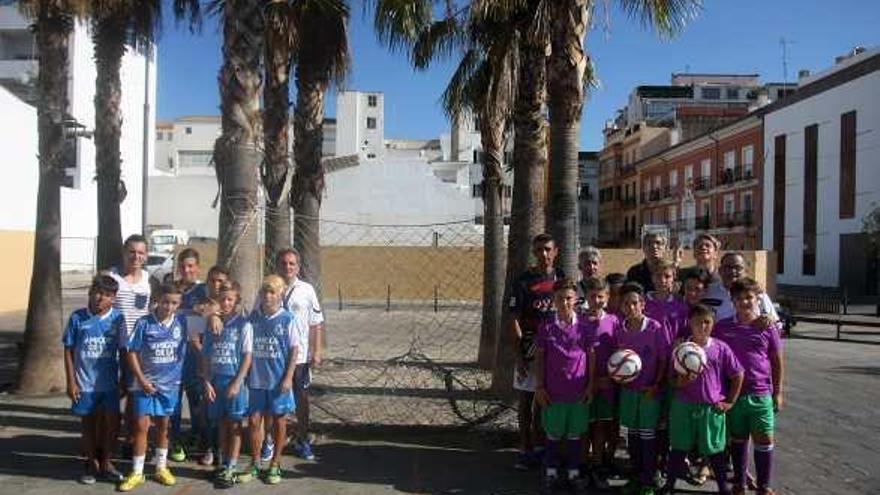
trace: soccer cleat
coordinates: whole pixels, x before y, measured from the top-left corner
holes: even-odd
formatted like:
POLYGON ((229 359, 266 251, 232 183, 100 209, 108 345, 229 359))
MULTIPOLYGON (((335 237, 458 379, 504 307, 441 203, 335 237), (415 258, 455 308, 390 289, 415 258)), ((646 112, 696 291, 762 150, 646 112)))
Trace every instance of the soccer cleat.
POLYGON ((258 477, 259 473, 257 466, 253 465, 246 469, 241 471, 237 471, 234 473, 235 479, 236 484, 242 484, 247 483, 258 477))
POLYGON ((314 460, 315 458, 310 443, 307 441, 303 441, 301 442, 297 442, 294 447, 294 452, 296 456, 306 460, 314 460))
POLYGON ((643 486, 638 493, 640 495, 655 495, 655 488, 651 486, 643 486))
POLYGON ((274 444, 267 439, 263 441, 263 442, 260 454, 260 458, 262 462, 267 462, 271 461, 274 456, 274 444))
POLYGON ((216 484, 218 488, 230 488, 235 485, 236 481, 235 473, 233 469, 226 467, 224 467, 218 474, 215 479, 216 484))
POLYGON ((272 464, 266 472, 264 479, 265 483, 272 485, 279 484, 282 480, 282 472, 280 466, 276 464, 272 464))
POLYGON ((212 450, 208 450, 199 460, 199 464, 205 466, 210 466, 213 464, 214 460, 214 455, 212 450))
POLYGON ((540 492, 543 495, 548 495, 553 494, 560 485, 560 481, 558 476, 554 475, 544 475, 540 492))
POLYGON ((97 480, 94 474, 88 472, 84 472, 78 479, 78 483, 86 485, 91 485, 95 484, 97 480))
POLYGON ((588 493, 588 490, 591 483, 590 480, 591 479, 589 475, 578 475, 570 478, 568 480, 573 492, 576 494, 584 494, 588 493))
POLYGON ((159 483, 166 486, 172 486, 176 484, 176 479, 171 472, 167 467, 157 469, 153 475, 153 479, 159 483))
POLYGON ((182 443, 176 442, 172 447, 172 448, 168 455, 169 459, 175 462, 184 462, 186 459, 186 452, 184 447, 182 443))
POLYGON ((99 473, 99 478, 103 481, 117 483, 121 483, 124 479, 124 475, 120 472, 111 464, 105 469, 99 473))
POLYGON ((143 473, 135 473, 133 472, 128 475, 125 478, 119 485, 117 488, 119 492, 127 492, 132 490, 141 484, 145 483, 145 477, 143 473))

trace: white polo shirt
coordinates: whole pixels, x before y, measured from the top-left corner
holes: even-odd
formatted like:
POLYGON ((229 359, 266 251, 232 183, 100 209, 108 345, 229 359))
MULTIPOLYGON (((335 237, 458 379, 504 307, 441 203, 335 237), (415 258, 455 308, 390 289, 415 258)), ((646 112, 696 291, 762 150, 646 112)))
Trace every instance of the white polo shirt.
POLYGON ((287 287, 282 303, 284 308, 293 313, 295 326, 298 334, 301 352, 298 353, 296 364, 303 364, 309 361, 309 328, 324 322, 323 314, 315 291, 312 285, 299 279, 295 279, 291 285, 287 287))

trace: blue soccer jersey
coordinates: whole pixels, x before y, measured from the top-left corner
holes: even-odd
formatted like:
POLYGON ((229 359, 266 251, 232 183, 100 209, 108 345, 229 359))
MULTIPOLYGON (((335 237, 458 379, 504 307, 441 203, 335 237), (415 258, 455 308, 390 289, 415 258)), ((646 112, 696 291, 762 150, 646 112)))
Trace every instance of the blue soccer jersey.
POLYGON ((270 316, 266 316, 258 309, 252 312, 250 319, 253 329, 253 360, 249 376, 249 386, 254 389, 273 389, 277 387, 284 375, 286 369, 289 353, 300 344, 294 321, 295 317, 288 311, 282 308, 270 316))
POLYGON ((82 392, 103 392, 116 390, 119 379, 119 351, 122 340, 126 334, 124 317, 119 311, 113 308, 103 315, 92 314, 87 308, 82 308, 71 314, 62 338, 63 346, 67 349, 72 349, 74 358, 74 370, 76 382, 82 392))
MULTIPOLYGON (((161 392, 168 392, 175 391, 181 382, 182 369, 187 347, 185 319, 179 315, 174 315, 168 323, 159 322, 153 313, 140 318, 137 322, 125 350, 137 353, 141 369, 145 378, 149 381, 161 392)), ((135 379, 129 390, 142 391, 141 385, 135 379)))
POLYGON ((188 315, 192 313, 196 304, 202 299, 208 296, 208 292, 207 285, 202 282, 197 282, 188 290, 183 293, 179 309, 182 313, 188 315))
POLYGON ((209 370, 212 377, 233 377, 238 373, 244 354, 253 352, 253 335, 251 323, 244 316, 236 315, 224 322, 224 326, 220 335, 215 335, 211 332, 206 332, 203 348, 203 353, 210 363, 209 370))

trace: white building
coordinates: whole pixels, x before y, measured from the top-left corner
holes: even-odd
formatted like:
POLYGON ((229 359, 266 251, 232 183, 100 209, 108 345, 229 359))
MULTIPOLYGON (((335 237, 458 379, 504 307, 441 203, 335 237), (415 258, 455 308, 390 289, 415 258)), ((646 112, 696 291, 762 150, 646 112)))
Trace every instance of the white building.
POLYGON ((764 147, 766 155, 764 173, 764 245, 776 251, 778 260, 777 283, 806 286, 845 287, 851 295, 877 294, 877 258, 861 232, 863 216, 880 204, 880 80, 880 50, 857 50, 848 56, 839 57, 834 66, 812 76, 802 72, 797 93, 767 107, 764 117, 764 147))
MULTIPOLYGON (((156 80, 155 51, 148 57, 130 50, 123 57, 121 68, 122 101, 121 158, 121 177, 128 195, 120 206, 122 237, 142 232, 143 171, 153 164, 156 80)), ((37 125, 23 124, 20 114, 31 112, 11 100, 11 94, 32 106, 36 93, 37 58, 34 38, 29 30, 30 22, 22 17, 15 6, 2 6, 0 10, 0 84, 8 90, 0 114, 4 138, 19 136, 4 145, 4 153, 36 157, 37 125)), ((97 189, 95 181, 95 149, 93 140, 79 137, 72 148, 61 195, 62 235, 62 270, 94 270, 97 230, 97 189)), ((87 24, 78 23, 71 36, 70 45, 69 114, 89 132, 95 128, 95 112, 94 103, 96 72, 93 46, 87 24)), ((33 231, 36 194, 26 196, 22 202, 14 199, 25 191, 36 190, 37 170, 36 159, 16 163, 16 168, 32 162, 34 173, 31 177, 18 177, 16 183, 4 183, 15 193, 3 196, 4 211, 15 211, 19 219, 31 219, 26 223, 33 231)), ((0 230, 23 227, 16 225, 0 224, 0 230)))

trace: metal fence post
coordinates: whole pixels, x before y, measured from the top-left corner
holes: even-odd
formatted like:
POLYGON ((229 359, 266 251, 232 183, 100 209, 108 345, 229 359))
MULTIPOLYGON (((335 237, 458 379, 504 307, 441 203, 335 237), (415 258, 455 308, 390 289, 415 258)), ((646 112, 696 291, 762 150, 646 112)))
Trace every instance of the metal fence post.
POLYGON ((338 305, 338 310, 341 311, 343 310, 343 298, 342 293, 341 284, 337 284, 338 305))
POLYGON ((848 296, 848 291, 846 286, 844 286, 843 291, 843 299, 842 304, 843 302, 843 314, 846 315, 848 314, 848 305, 849 301, 848 296))
POLYGON ((439 286, 435 284, 434 289, 434 312, 437 313, 439 309, 438 304, 439 306, 439 286))
POLYGON ((391 306, 391 284, 388 284, 387 287, 386 309, 386 312, 390 312, 391 306))

